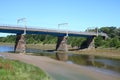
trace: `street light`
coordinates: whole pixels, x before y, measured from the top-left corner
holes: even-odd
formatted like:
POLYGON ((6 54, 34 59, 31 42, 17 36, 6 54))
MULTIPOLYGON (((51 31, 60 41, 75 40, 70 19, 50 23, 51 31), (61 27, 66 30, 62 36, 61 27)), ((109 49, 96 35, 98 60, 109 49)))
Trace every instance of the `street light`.
POLYGON ((96 32, 98 37, 98 27, 96 27, 96 32))
MULTIPOLYGON (((20 38, 25 39, 25 38, 22 38, 23 37, 26 35, 26 29, 28 29, 26 28, 26 18, 21 18, 17 20, 17 26, 18 26, 19 22, 23 22, 24 23, 24 33, 22 35, 24 35, 20 38)), ((26 53, 26 47, 25 44, 26 44, 25 40, 21 40, 21 41, 23 44, 22 45, 24 44, 24 46, 23 45, 21 49, 23 51, 23 53, 26 53), (24 42, 24 43, 23 42, 24 42)))
MULTIPOLYGON (((59 27, 63 25, 66 25, 68 27, 68 23, 60 23, 62 24, 58 24, 58 29, 59 31, 59 27)), ((66 37, 68 37, 68 28, 66 30, 66 37)))
POLYGON ((20 21, 21 23, 21 21, 24 22, 24 27, 25 25, 24 30, 24 36, 26 33, 26 28, 27 30, 26 22, 26 18, 21 18, 17 20, 17 27, 20 21))

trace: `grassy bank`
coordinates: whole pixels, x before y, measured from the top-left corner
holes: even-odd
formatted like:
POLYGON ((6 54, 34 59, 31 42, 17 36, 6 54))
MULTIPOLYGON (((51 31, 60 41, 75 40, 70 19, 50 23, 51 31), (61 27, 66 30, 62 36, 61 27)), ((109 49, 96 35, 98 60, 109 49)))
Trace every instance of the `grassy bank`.
POLYGON ((26 64, 22 62, 14 60, 11 60, 0 58, 0 80, 50 80, 50 78, 40 69, 39 68, 29 64, 26 64))

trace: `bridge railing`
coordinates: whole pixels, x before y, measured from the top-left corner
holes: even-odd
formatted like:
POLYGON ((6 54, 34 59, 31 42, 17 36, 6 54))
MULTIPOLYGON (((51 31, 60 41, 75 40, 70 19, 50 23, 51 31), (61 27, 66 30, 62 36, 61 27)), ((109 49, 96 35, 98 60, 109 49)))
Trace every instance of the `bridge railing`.
MULTIPOLYGON (((12 28, 11 29, 15 28, 18 29, 19 28, 20 29, 24 29, 26 27, 23 25, 17 25, 5 24, 0 24, 0 27, 5 28, 10 28, 8 29, 12 28)), ((48 29, 49 30, 57 30, 55 31, 59 30, 56 28, 57 29, 53 28, 49 28, 37 26, 27 26, 26 29, 33 29, 39 30, 37 29, 41 30, 39 29, 46 30, 48 29), (34 28, 34 27, 35 27, 36 28, 34 28)), ((66 30, 61 30, 59 28, 60 31, 64 31, 66 30)))
MULTIPOLYGON (((86 31, 87 32, 77 31, 72 31, 68 30, 70 31, 62 30, 58 29, 60 30, 57 29, 47 28, 42 27, 38 28, 31 28, 35 26, 27 26, 26 30, 35 31, 42 31, 51 32, 62 33, 66 33, 67 34, 66 32, 68 32, 68 34, 80 34, 88 35, 92 35, 96 36, 99 35, 106 36, 107 38, 107 34, 103 33, 90 32, 86 31)), ((2 26, 2 29, 11 29, 20 30, 24 30, 25 28, 25 26, 17 25, 1 24, 3 25, 0 25, 1 28, 2 26)))
POLYGON ((13 28, 24 28, 24 26, 20 25, 21 26, 15 25, 5 24, 1 24, 3 25, 0 25, 0 27, 5 28, 10 28, 8 29, 13 28))

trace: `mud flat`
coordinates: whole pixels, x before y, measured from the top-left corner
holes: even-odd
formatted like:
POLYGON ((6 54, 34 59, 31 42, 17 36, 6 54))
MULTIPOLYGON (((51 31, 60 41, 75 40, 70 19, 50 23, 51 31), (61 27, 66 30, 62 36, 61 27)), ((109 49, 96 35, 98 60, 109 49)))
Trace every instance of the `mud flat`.
POLYGON ((0 53, 0 55, 5 57, 6 58, 18 60, 37 66, 43 70, 49 75, 50 75, 53 80, 120 80, 120 74, 116 75, 115 74, 111 74, 104 72, 99 71, 94 69, 90 69, 90 68, 74 64, 70 64, 63 62, 59 61, 43 56, 36 56, 26 55, 20 54, 4 53, 0 53))

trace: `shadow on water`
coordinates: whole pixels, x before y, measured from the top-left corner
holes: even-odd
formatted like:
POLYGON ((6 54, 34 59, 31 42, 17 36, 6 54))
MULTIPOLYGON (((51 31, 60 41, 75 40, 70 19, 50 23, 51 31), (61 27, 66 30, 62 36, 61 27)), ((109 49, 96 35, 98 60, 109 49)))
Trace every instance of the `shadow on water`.
MULTIPOLYGON (((120 60, 107 58, 103 57, 90 56, 86 55, 72 54, 69 53, 67 58, 68 58, 67 63, 71 64, 75 64, 73 63, 80 65, 88 66, 94 68, 98 68, 108 70, 110 70, 120 73, 120 60)), ((34 53, 30 55, 43 56, 48 56, 48 57, 56 59, 58 59, 58 57, 57 58, 55 57, 58 56, 58 55, 59 54, 53 51, 55 50, 47 50, 47 51, 36 49, 27 49, 27 51, 26 49, 27 53, 34 53)), ((14 48, 11 46, 0 46, 0 52, 13 52, 14 48)), ((62 55, 60 54, 60 56, 64 56, 62 55)))

